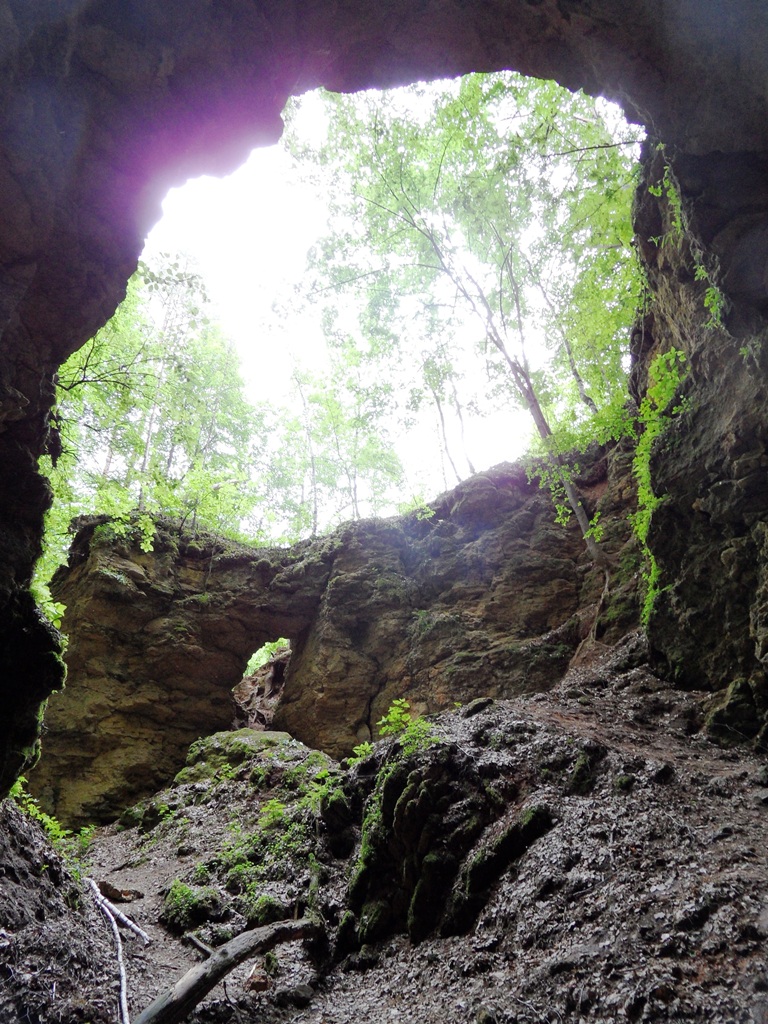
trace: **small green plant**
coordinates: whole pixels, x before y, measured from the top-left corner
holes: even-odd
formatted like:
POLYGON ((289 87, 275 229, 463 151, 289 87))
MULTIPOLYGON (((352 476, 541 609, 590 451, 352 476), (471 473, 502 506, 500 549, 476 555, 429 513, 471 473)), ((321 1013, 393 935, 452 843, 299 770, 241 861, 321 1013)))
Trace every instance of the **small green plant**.
POLYGON ((594 781, 594 768, 588 756, 585 752, 581 752, 578 756, 567 781, 567 791, 579 795, 586 795, 592 788, 594 781))
MULTIPOLYGON (((66 605, 53 599, 48 584, 36 579, 34 579, 30 588, 32 595, 40 611, 56 630, 61 630, 64 614, 66 610, 66 605)), ((64 650, 66 650, 66 636, 63 636, 64 650)))
POLYGON ((409 756, 417 751, 425 749, 439 741, 428 721, 422 718, 417 718, 410 723, 400 737, 399 741, 404 756, 409 756))
POLYGON ((211 871, 207 864, 201 862, 197 864, 193 870, 192 877, 192 881, 197 885, 204 885, 209 882, 211 875, 211 871))
POLYGON ((284 638, 280 638, 272 642, 267 642, 252 655, 245 668, 244 675, 250 675, 266 664, 273 655, 290 648, 290 640, 284 638))
MULTIPOLYGON (((659 198, 665 196, 671 215, 671 226, 665 235, 652 239, 658 245, 679 244, 685 237, 693 260, 695 280, 708 284, 703 297, 704 307, 710 315, 705 327, 722 327, 730 304, 717 282, 719 275, 719 265, 716 259, 706 252, 690 228, 689 217, 683 199, 679 183, 670 164, 665 161, 664 172, 661 180, 654 185, 647 186, 649 193, 659 198)), ((663 153, 664 147, 660 144, 659 148, 663 153)))
POLYGON ((96 825, 90 825, 88 826, 83 826, 75 835, 73 840, 76 846, 76 855, 80 857, 85 857, 93 840, 96 828, 96 825))
POLYGON ((414 496, 410 501, 399 504, 397 508, 398 514, 403 515, 413 514, 418 521, 427 521, 431 519, 435 516, 435 509, 429 506, 424 498, 420 496, 414 496))
POLYGON ((614 781, 614 788, 617 793, 627 793, 631 791, 634 785, 636 780, 634 776, 630 774, 619 774, 614 781))
POLYGON ((304 799, 313 814, 319 814, 323 800, 327 799, 338 783, 338 778, 331 775, 330 771, 326 768, 319 771, 310 781, 304 799))
POLYGON ((16 803, 22 811, 41 825, 53 845, 60 849, 72 839, 72 831, 62 826, 58 820, 41 809, 37 800, 26 791, 27 780, 25 776, 21 776, 11 789, 9 795, 16 803))
POLYGON ((369 741, 365 741, 353 747, 352 755, 346 759, 349 766, 354 766, 369 756, 373 751, 373 744, 369 741))
POLYGON ((587 536, 593 538, 596 543, 600 543, 603 537, 604 527, 602 523, 600 523, 601 513, 598 509, 594 514, 590 522, 589 530, 587 532, 587 536))
POLYGON ((724 318, 730 307, 730 303, 724 294, 714 282, 703 261, 697 261, 695 269, 695 279, 699 281, 707 281, 707 286, 704 296, 704 305, 710 315, 706 327, 723 327, 724 318))
POLYGON ((381 737, 392 736, 397 736, 403 755, 407 756, 436 742, 436 738, 429 724, 424 718, 412 718, 409 702, 403 698, 398 698, 393 701, 387 712, 377 723, 381 737))
MULTIPOLYGON (((650 194, 658 198, 665 196, 672 215, 670 231, 662 239, 662 244, 679 242, 682 238, 687 227, 687 223, 682 198, 682 194, 670 163, 665 163, 662 179, 654 185, 649 185, 648 190, 650 194)), ((663 145, 659 147, 663 152, 663 145)))
MULTIPOLYGON (((154 816, 158 824, 161 824, 171 820, 174 815, 174 811, 169 804, 163 802, 155 803, 153 802, 150 806, 149 811, 154 812, 154 816)), ((152 816, 150 812, 150 821, 152 816)))
POLYGON ((258 890, 255 885, 250 885, 239 902, 241 910, 247 921, 249 927, 256 927, 266 925, 283 919, 288 916, 288 910, 285 905, 274 897, 258 890))
POLYGON ((265 954, 264 961, 264 968, 267 974, 272 977, 276 976, 280 971, 278 956, 271 950, 265 954))
POLYGON ((65 859, 74 876, 79 879, 83 873, 83 861, 94 835, 95 825, 85 826, 76 833, 66 828, 53 816, 48 814, 40 808, 38 801, 26 791, 27 778, 21 775, 10 791, 9 796, 25 814, 39 823, 46 833, 52 845, 65 859))
POLYGON ((410 704, 405 698, 398 698, 393 701, 388 710, 377 723, 381 737, 397 735, 403 732, 411 722, 410 704))
POLYGON ((752 338, 748 343, 740 347, 739 353, 745 362, 754 362, 755 366, 759 367, 760 344, 757 338, 752 338))
POLYGON ((118 540, 134 540, 138 541, 140 549, 145 552, 153 551, 156 528, 151 516, 145 512, 122 512, 114 510, 109 521, 97 525, 93 532, 92 543, 97 546, 104 546, 111 547, 118 540))
POLYGON ((181 932, 218 914, 220 907, 220 899, 216 890, 209 887, 192 887, 175 878, 165 897, 160 917, 163 922, 174 931, 181 932))
POLYGON ((418 637, 426 636, 433 628, 438 620, 438 618, 434 613, 427 609, 417 609, 415 612, 415 632, 418 637))
POLYGON ((265 802, 261 809, 259 823, 262 828, 267 829, 272 829, 283 823, 285 816, 286 808, 286 804, 277 799, 273 798, 265 802))

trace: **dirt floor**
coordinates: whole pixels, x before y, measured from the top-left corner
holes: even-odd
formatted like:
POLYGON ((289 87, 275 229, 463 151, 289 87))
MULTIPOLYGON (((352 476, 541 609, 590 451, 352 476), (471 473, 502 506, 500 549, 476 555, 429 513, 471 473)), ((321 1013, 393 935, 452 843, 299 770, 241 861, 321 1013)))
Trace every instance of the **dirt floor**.
MULTIPOLYGON (((150 945, 122 928, 131 1018, 232 935, 277 918, 313 914, 326 933, 326 944, 289 943, 237 967, 188 1018, 201 1022, 311 1022, 336 1024, 465 1022, 535 1024, 543 1022, 706 1021, 710 1024, 768 1023, 768 766, 744 747, 717 747, 699 731, 704 695, 671 690, 648 670, 639 638, 634 638, 569 675, 551 692, 508 702, 477 702, 432 720, 429 741, 406 758, 407 792, 434 785, 438 763, 454 774, 453 804, 447 798, 438 811, 445 821, 473 821, 484 798, 487 819, 456 856, 457 872, 426 907, 427 935, 414 942, 413 908, 397 917, 398 887, 415 891, 400 865, 428 862, 412 858, 407 831, 377 839, 387 851, 360 907, 361 827, 381 780, 404 753, 390 740, 366 763, 344 768, 283 735, 235 733, 200 746, 175 785, 93 838, 87 871, 151 937, 150 945), (510 841, 536 813, 546 822, 534 837, 512 851, 510 841), (380 928, 365 921, 387 899, 393 906, 380 928), (345 792, 346 816, 329 813, 334 791, 345 792), (478 885, 478 863, 494 870, 478 885)), ((43 846, 35 825, 6 805, 0 880, 0 1022, 116 1021, 117 968, 111 932, 90 897, 72 882, 59 858, 43 846)))

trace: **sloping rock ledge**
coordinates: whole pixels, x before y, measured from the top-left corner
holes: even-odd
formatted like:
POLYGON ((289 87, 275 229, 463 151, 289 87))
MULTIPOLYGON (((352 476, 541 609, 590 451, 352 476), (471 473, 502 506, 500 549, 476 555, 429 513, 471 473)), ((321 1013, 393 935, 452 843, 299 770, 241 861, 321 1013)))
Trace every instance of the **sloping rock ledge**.
MULTIPOLYGON (((287 549, 254 549, 202 537, 183 536, 169 523, 160 524, 153 552, 143 552, 135 540, 116 538, 104 519, 83 522, 72 546, 69 564, 55 579, 55 596, 66 604, 68 685, 48 702, 41 762, 31 777, 33 790, 49 810, 68 823, 112 819, 129 803, 168 782, 182 765, 188 745, 195 739, 229 727, 233 716, 231 693, 254 649, 281 636, 290 638, 293 650, 273 725, 336 757, 348 755, 356 744, 371 739, 375 725, 396 698, 406 698, 415 713, 429 713, 479 696, 501 698, 549 688, 561 678, 592 624, 604 579, 586 557, 577 527, 557 525, 551 502, 520 466, 504 465, 474 477, 435 501, 429 513, 345 525, 328 536, 287 549)), ((608 643, 637 625, 637 550, 625 515, 632 495, 625 452, 598 453, 580 483, 589 507, 601 510, 606 549, 616 562, 612 596, 601 612, 598 635, 608 643)))

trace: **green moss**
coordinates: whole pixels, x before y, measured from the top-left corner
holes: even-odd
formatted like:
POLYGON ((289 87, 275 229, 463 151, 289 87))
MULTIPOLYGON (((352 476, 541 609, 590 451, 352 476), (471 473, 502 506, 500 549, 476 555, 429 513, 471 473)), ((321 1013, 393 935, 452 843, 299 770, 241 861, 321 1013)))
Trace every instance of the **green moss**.
POLYGON ((170 805, 166 802, 154 799, 143 805, 142 810, 141 819, 139 823, 142 833, 148 833, 152 831, 159 825, 163 823, 172 821, 176 812, 177 808, 170 805))
POLYGON ((475 853, 462 870, 460 884, 456 889, 447 914, 443 930, 445 934, 464 933, 473 925, 485 901, 485 895, 511 863, 519 858, 542 836, 553 826, 553 819, 548 808, 541 805, 533 805, 525 810, 520 816, 490 842, 475 853))
POLYGON ((320 812, 323 820, 328 827, 335 831, 342 829, 350 825, 353 818, 352 809, 348 798, 343 789, 335 786, 323 794, 320 804, 320 812))
POLYGON ((160 920, 172 931, 180 933, 205 921, 220 916, 222 908, 219 895, 215 889, 208 887, 192 887, 175 878, 164 900, 160 920))
POLYGON ((224 878, 224 887, 228 892, 236 894, 245 892, 254 884, 261 881, 264 875, 263 865, 244 859, 228 865, 224 878))
POLYGON ((260 765, 256 765, 252 770, 249 776, 249 782, 254 789, 260 789, 266 786, 268 783, 270 775, 270 771, 267 767, 260 765))
MULTIPOLYGON (((174 782, 178 785, 208 780, 219 780, 226 777, 233 777, 233 770, 248 761, 265 756, 268 750, 282 743, 291 743, 289 734, 280 733, 257 732, 250 729, 242 729, 231 732, 219 733, 197 740, 190 746, 186 766, 176 775, 174 782)), ((266 773, 264 766, 260 766, 257 770, 266 773)))
POLYGON ((366 903, 360 911, 357 937, 360 944, 375 942, 385 937, 391 918, 390 904, 383 900, 374 900, 366 903))
POLYGON ((204 885, 210 881, 211 875, 211 871, 208 865, 204 863, 200 863, 195 866, 192 875, 192 880, 197 885, 204 885))
POLYGON ((725 745, 732 745, 746 742, 755 738, 760 730, 761 722, 753 691, 749 681, 743 678, 737 678, 728 687, 724 694, 716 700, 706 718, 706 727, 709 734, 719 742, 725 745))
POLYGON ((278 957, 273 950, 269 950, 265 955, 264 960, 264 968, 266 972, 270 977, 274 977, 278 974, 280 969, 278 957))
POLYGON ((284 919, 289 916, 289 910, 284 904, 274 897, 266 893, 260 892, 254 887, 250 887, 239 902, 239 908, 245 917, 249 927, 258 927, 284 919))
POLYGON ((620 793, 627 793, 631 791, 636 781, 635 777, 630 774, 624 774, 616 777, 614 781, 614 789, 620 793))
POLYGON ((286 804, 277 799, 273 798, 265 802, 261 809, 259 823, 262 828, 267 829, 272 829, 282 824, 284 821, 286 809, 286 804))
POLYGON ((566 787, 568 792, 580 795, 584 795, 591 791, 594 784, 594 774, 593 767, 587 754, 582 751, 578 756, 571 772, 568 778, 566 787))
POLYGON ((128 829, 141 825, 146 808, 145 803, 140 803, 131 807, 125 809, 120 816, 119 823, 123 828, 128 829))
POLYGON ((354 914, 350 910, 346 910, 342 916, 337 933, 336 940, 336 950, 337 956, 342 956, 357 947, 357 920, 354 914))
POLYGON ((425 856, 420 868, 420 876, 413 893, 408 909, 407 926, 410 939, 415 943, 422 941, 434 929, 443 906, 446 892, 456 873, 457 865, 455 858, 443 850, 432 850, 425 856))

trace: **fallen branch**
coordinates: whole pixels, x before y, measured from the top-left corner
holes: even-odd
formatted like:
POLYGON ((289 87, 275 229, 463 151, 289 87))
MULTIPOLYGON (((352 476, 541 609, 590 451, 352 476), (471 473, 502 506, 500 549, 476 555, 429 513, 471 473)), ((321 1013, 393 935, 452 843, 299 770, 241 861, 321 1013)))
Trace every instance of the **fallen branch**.
POLYGON ((252 955, 265 952, 282 942, 314 936, 320 931, 320 926, 313 920, 304 918, 297 920, 288 920, 244 932, 217 949, 207 961, 192 968, 170 989, 159 997, 139 1015, 134 1024, 179 1024, 218 983, 237 966, 252 955))
POLYGON ((116 918, 113 909, 107 900, 101 896, 93 880, 89 879, 89 884, 96 893, 98 905, 110 924, 114 936, 119 973, 119 1004, 121 1024, 130 1024, 130 1020, 127 1002, 127 980, 122 953, 122 943, 116 918))
POLYGON ((186 940, 207 957, 210 957, 215 952, 214 948, 203 942, 196 936, 190 933, 186 936, 186 940))
POLYGON ((145 945, 149 944, 151 940, 150 936, 146 933, 134 922, 124 914, 107 899, 100 891, 94 880, 89 878, 87 881, 94 894, 97 902, 102 909, 106 908, 114 919, 132 931, 141 938, 145 945))

